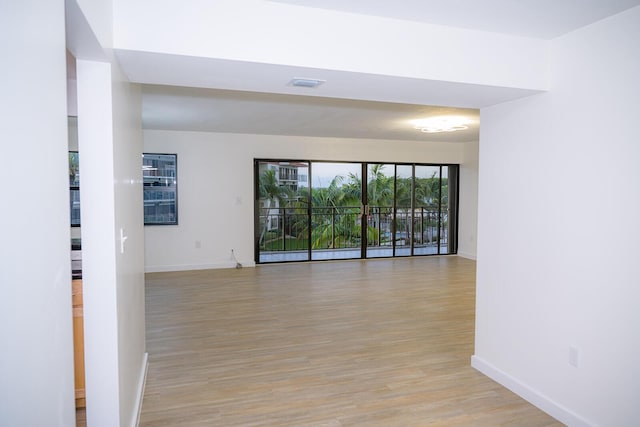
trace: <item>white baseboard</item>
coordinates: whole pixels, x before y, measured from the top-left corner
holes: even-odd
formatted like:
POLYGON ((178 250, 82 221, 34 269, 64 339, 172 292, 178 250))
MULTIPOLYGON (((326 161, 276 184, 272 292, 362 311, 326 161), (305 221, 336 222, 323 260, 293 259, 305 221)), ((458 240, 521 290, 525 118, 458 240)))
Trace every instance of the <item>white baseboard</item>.
POLYGON ((148 354, 146 351, 143 356, 143 360, 141 370, 137 391, 137 400, 134 406, 133 418, 131 426, 134 427, 138 427, 139 423, 142 406, 147 375, 148 369, 148 354))
MULTIPOLYGON (((226 262, 207 264, 198 264, 176 265, 150 266, 145 266, 145 273, 167 272, 212 269, 223 269, 236 268, 236 261, 226 261, 226 262)), ((256 265, 254 261, 241 261, 241 265, 244 267, 255 267, 256 265)))
POLYGON ((527 401, 561 422, 571 427, 594 427, 596 426, 563 406, 555 402, 548 397, 524 383, 506 373, 490 363, 475 355, 471 359, 471 366, 482 373, 518 395, 527 401))
POLYGON ((458 252, 457 255, 464 258, 472 260, 476 260, 476 254, 469 253, 463 252, 458 252))

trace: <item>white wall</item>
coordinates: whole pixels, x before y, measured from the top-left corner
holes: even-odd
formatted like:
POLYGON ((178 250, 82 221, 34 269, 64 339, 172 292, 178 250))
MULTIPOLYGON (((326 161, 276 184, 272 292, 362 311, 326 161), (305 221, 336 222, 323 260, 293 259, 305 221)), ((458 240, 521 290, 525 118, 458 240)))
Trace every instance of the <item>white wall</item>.
POLYGON ((88 18, 77 3, 70 0, 67 4, 68 48, 77 58, 78 151, 80 156, 84 310, 87 419, 88 426, 136 426, 146 367, 144 309, 144 248, 142 204, 141 161, 142 145, 140 88, 127 82, 108 48, 109 38, 107 29, 111 27, 110 2, 101 2, 99 10, 90 5, 88 18), (121 230, 126 239, 121 246, 121 230))
MULTIPOLYGON (((114 0, 114 45, 117 49, 194 57, 234 60, 265 64, 275 64, 473 84, 544 90, 548 87, 546 62, 547 43, 541 40, 399 20, 304 7, 260 0, 220 0, 216 1, 186 0, 179 2, 171 0, 114 0)), ((211 82, 217 77, 210 75, 211 82)))
MULTIPOLYGON (((234 267, 229 251, 233 248, 241 264, 254 265, 254 215, 253 158, 264 158, 389 162, 464 163, 465 144, 412 142, 254 135, 146 130, 144 134, 144 148, 145 152, 178 153, 178 174, 179 226, 145 226, 145 267, 147 271, 165 271, 189 269, 234 267), (196 241, 200 241, 202 247, 196 248, 196 241)), ((461 227, 473 226, 474 230, 467 233, 475 235, 475 223, 465 222, 461 227)), ((466 192, 462 183, 461 193, 466 192)))
POLYGON ((528 398, 569 425, 636 426, 640 418, 640 366, 637 359, 640 351, 640 266, 638 259, 640 236, 640 129, 637 122, 640 115, 640 57, 636 46, 640 37, 640 6, 552 41, 552 85, 549 93, 485 109, 481 112, 482 128, 480 152, 476 343, 473 365, 528 398), (570 346, 578 352, 577 367, 570 365, 570 346))
POLYGON ((120 417, 120 426, 135 426, 143 391, 143 383, 147 361, 145 338, 144 260, 143 196, 142 183, 142 157, 143 141, 141 119, 141 91, 139 85, 129 84, 116 65, 112 65, 113 81, 112 88, 113 102, 112 106, 114 127, 113 134, 114 152, 114 169, 113 180, 115 192, 115 239, 119 247, 120 228, 126 237, 123 253, 116 247, 117 302, 118 310, 117 324, 118 328, 120 417))
POLYGON ((2 165, 0 175, 3 185, 3 198, 0 217, 3 227, 0 249, 0 370, 0 426, 75 426, 69 220, 64 4, 63 0, 0 1, 0 50, 2 54, 2 77, 0 81, 0 128, 2 132, 2 165))
POLYGON ((458 245, 458 254, 466 258, 476 259, 478 188, 478 152, 479 146, 477 142, 464 144, 464 159, 460 168, 459 222, 458 245))
POLYGON ((89 25, 94 36, 103 48, 111 48, 113 44, 113 0, 73 0, 78 6, 89 25))
POLYGON ((118 315, 115 265, 116 247, 114 225, 115 219, 113 175, 113 125, 111 115, 111 68, 109 63, 77 60, 78 107, 78 137, 81 174, 81 209, 84 324, 85 364, 87 418, 89 425, 119 425, 118 339, 117 320, 118 315))
POLYGON ((82 232, 87 420, 90 426, 132 426, 136 422, 146 364, 144 325, 144 303, 142 197, 141 168, 142 138, 140 120, 140 88, 124 81, 115 62, 109 63, 79 60, 77 68, 78 78, 78 128, 81 175, 81 210, 82 232), (120 230, 127 239, 122 246, 120 230))

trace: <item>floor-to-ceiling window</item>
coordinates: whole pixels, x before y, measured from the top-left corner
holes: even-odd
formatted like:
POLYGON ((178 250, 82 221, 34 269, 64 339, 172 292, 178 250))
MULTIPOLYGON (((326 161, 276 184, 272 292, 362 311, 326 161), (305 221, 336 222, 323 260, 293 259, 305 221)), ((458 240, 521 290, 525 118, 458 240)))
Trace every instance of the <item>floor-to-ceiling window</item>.
POLYGON ((255 237, 256 259, 257 263, 444 254, 452 254, 457 252, 457 209, 458 165, 336 162, 276 159, 255 161, 255 237))
POLYGON ((361 163, 335 162, 311 162, 311 188, 310 211, 311 233, 311 260, 318 260, 360 258, 362 242, 361 235, 361 206, 362 194, 361 185, 362 167, 361 163))
POLYGON ((394 238, 394 207, 395 201, 394 164, 365 164, 367 179, 364 183, 366 196, 362 201, 366 218, 366 238, 363 242, 366 249, 365 256, 369 258, 393 256, 394 238))

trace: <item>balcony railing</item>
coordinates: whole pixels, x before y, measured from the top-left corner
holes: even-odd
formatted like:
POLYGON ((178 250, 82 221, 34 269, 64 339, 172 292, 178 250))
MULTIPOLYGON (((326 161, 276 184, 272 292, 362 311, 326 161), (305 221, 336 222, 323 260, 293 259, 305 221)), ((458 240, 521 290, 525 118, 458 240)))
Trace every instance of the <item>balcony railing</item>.
POLYGON ((259 221, 260 227, 260 237, 259 248, 261 252, 302 251, 309 249, 309 237, 311 237, 311 248, 328 250, 335 249, 359 249, 362 244, 362 218, 366 218, 366 238, 367 246, 384 248, 405 247, 447 246, 448 240, 447 222, 448 218, 447 212, 425 207, 411 209, 410 207, 396 207, 378 206, 369 206, 367 213, 359 206, 348 206, 344 207, 312 207, 310 214, 306 208, 290 208, 272 207, 260 209, 259 221))

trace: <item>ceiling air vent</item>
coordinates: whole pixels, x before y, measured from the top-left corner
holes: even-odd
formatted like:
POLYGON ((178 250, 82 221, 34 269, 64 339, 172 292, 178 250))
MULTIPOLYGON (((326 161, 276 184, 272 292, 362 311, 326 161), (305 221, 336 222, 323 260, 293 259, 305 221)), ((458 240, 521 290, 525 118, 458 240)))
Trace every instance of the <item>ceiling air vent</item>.
POLYGON ((324 83, 326 81, 324 80, 315 79, 307 78, 293 78, 289 83, 288 85, 290 86, 310 88, 315 88, 324 83))

